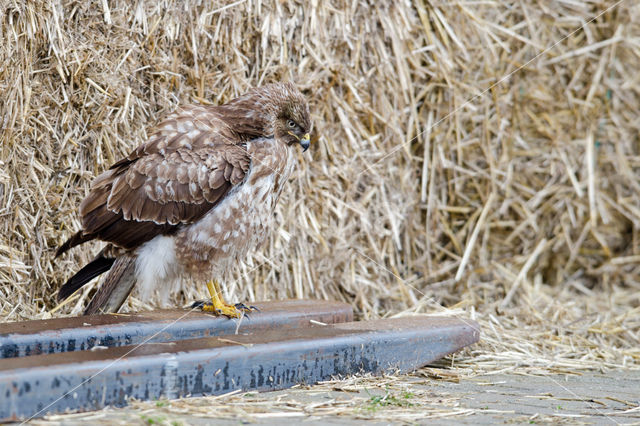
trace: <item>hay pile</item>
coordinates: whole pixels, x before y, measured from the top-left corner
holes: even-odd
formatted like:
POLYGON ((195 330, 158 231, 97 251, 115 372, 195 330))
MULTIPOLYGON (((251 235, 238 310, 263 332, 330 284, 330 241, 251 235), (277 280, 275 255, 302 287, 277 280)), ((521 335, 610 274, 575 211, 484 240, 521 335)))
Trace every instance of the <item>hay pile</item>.
MULTIPOLYGON (((147 127, 181 103, 221 103, 263 82, 295 80, 311 101, 318 138, 290 184, 277 211, 278 226, 263 251, 257 252, 226 286, 233 299, 328 298, 352 302, 361 318, 455 309, 482 322, 485 341, 468 353, 477 365, 498 369, 525 364, 548 368, 640 365, 640 151, 640 44, 640 6, 631 1, 590 3, 566 1, 429 3, 424 0, 397 2, 252 1, 214 2, 44 1, 4 1, 0 7, 0 151, 0 318, 4 321, 47 317, 55 306, 56 289, 100 248, 97 244, 53 261, 54 249, 79 227, 76 209, 94 177, 145 139, 147 127)), ((78 314, 90 298, 92 285, 53 314, 78 314)), ((178 305, 205 295, 203 285, 187 287, 171 301, 178 305)), ((132 299, 128 309, 151 308, 155 302, 132 299)))

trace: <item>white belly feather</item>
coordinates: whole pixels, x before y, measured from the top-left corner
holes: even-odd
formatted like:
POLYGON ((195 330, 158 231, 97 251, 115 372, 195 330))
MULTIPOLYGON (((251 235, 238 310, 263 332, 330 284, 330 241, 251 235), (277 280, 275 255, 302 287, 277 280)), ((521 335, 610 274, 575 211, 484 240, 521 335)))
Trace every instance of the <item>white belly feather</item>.
POLYGON ((143 299, 147 299, 153 294, 153 290, 161 284, 161 303, 165 304, 172 289, 177 283, 177 279, 181 272, 176 257, 176 251, 174 238, 167 236, 159 235, 141 246, 137 251, 136 266, 135 264, 137 281, 136 288, 138 292, 143 299))

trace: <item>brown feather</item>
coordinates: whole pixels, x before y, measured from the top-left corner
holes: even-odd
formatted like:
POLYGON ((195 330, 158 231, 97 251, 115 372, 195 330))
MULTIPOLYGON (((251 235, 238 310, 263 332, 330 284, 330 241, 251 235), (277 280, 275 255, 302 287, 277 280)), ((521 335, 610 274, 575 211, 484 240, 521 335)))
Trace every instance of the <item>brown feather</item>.
POLYGON ((66 299, 76 292, 76 291, 94 278, 109 270, 112 266, 115 260, 114 258, 110 258, 103 256, 101 252, 98 256, 71 277, 60 289, 58 293, 57 300, 62 301, 66 299))
POLYGON ((82 231, 78 231, 70 238, 57 249, 55 256, 56 258, 58 257, 70 249, 74 247, 92 239, 92 237, 85 235, 82 231))
MULTIPOLYGON (((241 183, 248 170, 249 161, 246 149, 242 145, 219 144, 202 147, 196 152, 182 148, 176 149, 163 156, 159 153, 146 154, 144 149, 137 149, 126 161, 122 161, 98 177, 90 193, 80 206, 83 226, 83 231, 61 247, 61 253, 76 245, 97 238, 127 249, 132 249, 160 234, 171 232, 179 225, 192 223, 200 218, 223 198, 233 186, 241 183)), ((162 141, 157 137, 154 142, 157 148, 162 141)), ((188 137, 182 133, 182 138, 188 137)))
POLYGON ((135 272, 135 257, 125 255, 117 258, 113 264, 105 280, 102 284, 85 310, 83 315, 94 315, 99 314, 114 313, 118 311, 130 293, 136 283, 135 272))

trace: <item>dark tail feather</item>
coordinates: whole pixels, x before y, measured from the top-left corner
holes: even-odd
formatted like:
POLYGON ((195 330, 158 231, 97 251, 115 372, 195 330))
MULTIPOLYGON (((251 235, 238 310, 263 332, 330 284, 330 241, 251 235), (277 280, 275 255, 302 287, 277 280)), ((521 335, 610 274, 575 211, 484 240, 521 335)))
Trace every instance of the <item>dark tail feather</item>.
POLYGON ((135 263, 136 257, 125 255, 117 258, 113 266, 103 282, 98 289, 90 303, 84 311, 84 315, 89 315, 109 313, 114 313, 118 311, 132 290, 136 282, 135 271, 135 263))
MULTIPOLYGON (((59 291, 58 296, 58 301, 61 301, 69 297, 85 284, 94 278, 110 269, 114 263, 116 259, 112 258, 107 258, 100 254, 92 261, 86 265, 66 282, 59 291)), ((63 245, 61 249, 65 246, 63 245)))
POLYGON ((95 237, 84 234, 82 231, 79 231, 76 233, 58 248, 55 255, 56 258, 71 248, 90 240, 91 240, 95 237))

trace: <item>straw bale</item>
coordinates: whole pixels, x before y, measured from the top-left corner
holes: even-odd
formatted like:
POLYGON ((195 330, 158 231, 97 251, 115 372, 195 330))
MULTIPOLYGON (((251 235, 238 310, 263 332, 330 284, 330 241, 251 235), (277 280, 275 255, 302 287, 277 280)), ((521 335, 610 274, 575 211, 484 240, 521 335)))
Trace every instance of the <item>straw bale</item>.
MULTIPOLYGON (((139 1, 3 0, 0 4, 0 178, 0 318, 5 321, 78 314, 96 288, 90 285, 63 306, 56 306, 55 295, 59 285, 101 248, 95 243, 54 261, 54 249, 80 227, 76 209, 94 177, 143 141, 152 124, 182 103, 221 103, 254 86, 278 80, 294 80, 310 99, 317 135, 277 209, 276 228, 267 243, 225 285, 231 299, 327 298, 351 302, 361 319, 401 314, 450 312, 477 319, 484 327, 483 343, 465 355, 485 366, 566 364, 567 368, 638 365, 640 360, 640 180, 640 78, 640 6, 635 2, 511 1, 495 2, 359 1, 139 1)), ((169 299, 174 306, 205 296, 203 283, 187 283, 169 299)), ((133 297, 125 309, 151 309, 159 302, 133 297)))

